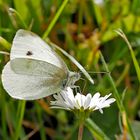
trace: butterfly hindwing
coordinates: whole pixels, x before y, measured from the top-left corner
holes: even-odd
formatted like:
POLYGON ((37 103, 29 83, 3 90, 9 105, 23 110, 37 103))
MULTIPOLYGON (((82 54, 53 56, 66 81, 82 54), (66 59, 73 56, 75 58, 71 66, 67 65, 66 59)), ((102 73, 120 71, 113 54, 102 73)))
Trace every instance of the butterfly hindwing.
MULTIPOLYGON (((32 67, 30 64, 29 68, 30 67, 28 70, 25 66, 23 72, 19 71, 20 73, 15 73, 11 67, 11 62, 8 62, 4 68, 2 74, 2 81, 4 88, 9 94, 11 96, 18 99, 23 99, 30 100, 44 98, 42 97, 48 96, 54 93, 60 92, 62 89, 62 84, 66 77, 66 75, 62 70, 57 67, 56 67, 53 65, 48 64, 44 62, 35 60, 35 61, 30 62, 32 63, 32 67), (39 68, 40 66, 40 69, 38 73, 37 72, 39 68), (44 66, 42 69, 41 66, 44 66), (46 70, 45 72, 45 68, 47 68, 46 70)), ((23 68, 22 67, 22 63, 23 65, 27 63, 23 61, 28 61, 28 59, 24 59, 20 60, 16 59, 15 60, 11 60, 14 65, 19 63, 20 61, 19 67, 23 68)), ((18 72, 18 68, 17 71, 18 72)))

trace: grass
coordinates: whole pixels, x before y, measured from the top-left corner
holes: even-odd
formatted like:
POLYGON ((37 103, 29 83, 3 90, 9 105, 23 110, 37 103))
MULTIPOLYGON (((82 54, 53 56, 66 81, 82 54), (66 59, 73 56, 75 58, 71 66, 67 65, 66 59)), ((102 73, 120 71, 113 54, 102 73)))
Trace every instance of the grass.
MULTIPOLYGON (((136 128, 139 130, 140 118, 139 114, 140 102, 140 46, 139 40, 140 36, 140 31, 139 26, 140 22, 139 11, 140 4, 137 0, 131 1, 127 0, 117 1, 106 1, 101 5, 96 4, 91 0, 63 0, 56 1, 54 0, 31 0, 18 2, 18 0, 0 0, 0 70, 2 73, 2 69, 9 59, 9 55, 7 55, 10 51, 12 40, 17 30, 21 28, 29 29, 46 39, 47 38, 59 46, 76 59, 87 71, 91 71, 90 75, 94 79, 95 83, 93 86, 82 73, 82 76, 86 82, 86 86, 82 93, 86 94, 89 92, 93 94, 98 91, 103 95, 107 94, 111 92, 113 97, 116 98, 116 103, 109 108, 104 109, 104 113, 103 115, 96 111, 91 114, 90 118, 86 122, 83 135, 83 140, 88 138, 89 140, 94 138, 98 140, 115 140, 117 138, 123 137, 124 140, 128 137, 133 140, 137 140, 140 136, 136 128), (119 35, 113 31, 119 28, 122 29, 126 35, 119 31, 119 35), (96 72, 102 72, 104 71, 108 73, 93 73, 96 72), (123 38, 119 38, 120 34, 123 38)), ((35 139, 48 140, 53 139, 58 140, 73 139, 77 139, 78 127, 73 114, 69 112, 61 110, 53 110, 49 108, 49 101, 52 100, 52 96, 36 101, 23 101, 12 99, 4 90, 1 82, 0 91, 0 139, 12 140, 35 139)), ((71 71, 79 71, 76 65, 75 65, 66 57, 62 53, 58 52, 62 57, 71 71)), ((80 81, 76 83, 83 88, 84 82, 80 81)))

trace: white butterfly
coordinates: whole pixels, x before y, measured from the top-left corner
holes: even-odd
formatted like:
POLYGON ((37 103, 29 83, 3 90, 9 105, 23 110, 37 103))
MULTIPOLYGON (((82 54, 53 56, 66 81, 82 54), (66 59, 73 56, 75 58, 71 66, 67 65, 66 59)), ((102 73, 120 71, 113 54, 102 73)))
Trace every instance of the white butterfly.
POLYGON ((2 72, 2 81, 4 89, 8 92, 8 94, 14 98, 18 99, 29 100, 39 99, 52 94, 57 93, 69 86, 74 86, 74 84, 80 77, 79 73, 69 71, 63 60, 49 47, 49 45, 44 42, 40 37, 33 33, 32 32, 20 29, 21 30, 18 30, 14 38, 11 50, 10 57, 10 61, 7 63, 2 72))

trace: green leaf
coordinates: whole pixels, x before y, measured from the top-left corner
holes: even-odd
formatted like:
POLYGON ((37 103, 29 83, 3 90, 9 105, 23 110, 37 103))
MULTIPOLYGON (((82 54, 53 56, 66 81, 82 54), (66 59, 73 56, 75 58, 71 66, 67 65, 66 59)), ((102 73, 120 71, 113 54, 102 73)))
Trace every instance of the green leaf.
POLYGON ((136 140, 140 140, 140 121, 132 121, 131 125, 135 135, 136 139, 136 140))
POLYGON ((11 45, 7 40, 0 36, 0 47, 1 45, 4 49, 9 50, 10 50, 11 45))

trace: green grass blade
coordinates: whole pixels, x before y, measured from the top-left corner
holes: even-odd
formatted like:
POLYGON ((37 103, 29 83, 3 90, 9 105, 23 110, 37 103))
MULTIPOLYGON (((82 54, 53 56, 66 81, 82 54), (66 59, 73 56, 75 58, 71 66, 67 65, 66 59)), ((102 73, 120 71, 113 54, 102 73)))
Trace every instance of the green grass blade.
MULTIPOLYGON (((20 139, 19 138, 21 127, 22 126, 22 122, 24 115, 25 109, 26 101, 20 101, 19 104, 20 108, 19 106, 20 114, 18 113, 19 114, 19 118, 17 124, 17 126, 14 137, 13 139, 16 140, 20 139)), ((19 112, 19 111, 18 110, 18 112, 19 112)))
POLYGON ((42 111, 40 107, 39 108, 38 104, 36 104, 37 113, 37 117, 39 122, 40 131, 38 132, 40 132, 40 136, 41 140, 46 140, 46 136, 45 129, 42 118, 42 111))
POLYGON ((15 9, 11 8, 9 8, 9 11, 8 11, 12 21, 14 22, 12 23, 19 22, 24 29, 27 29, 27 26, 22 17, 15 9))
POLYGON ((11 46, 11 45, 7 40, 0 36, 0 47, 1 45, 4 49, 9 50, 10 50, 11 46))
POLYGON ((57 21, 60 16, 62 12, 69 0, 64 0, 62 4, 55 15, 55 16, 49 25, 43 36, 43 39, 47 38, 48 35, 57 21))
POLYGON ((93 135, 94 136, 99 140, 110 140, 110 138, 108 138, 102 130, 90 119, 87 119, 85 123, 85 126, 90 130, 93 135))
MULTIPOLYGON (((21 16, 23 20, 26 20, 29 15, 29 11, 27 7, 28 3, 27 5, 27 1, 22 0, 24 1, 14 0, 13 1, 14 7, 16 10, 21 16), (21 7, 21 5, 22 5, 22 6, 21 7)), ((35 12, 35 11, 34 10, 34 12, 35 12)))
POLYGON ((131 56, 134 64, 137 75, 139 81, 140 83, 140 67, 137 60, 134 52, 131 45, 123 31, 120 29, 116 30, 116 31, 124 40, 127 44, 130 51, 131 56))

